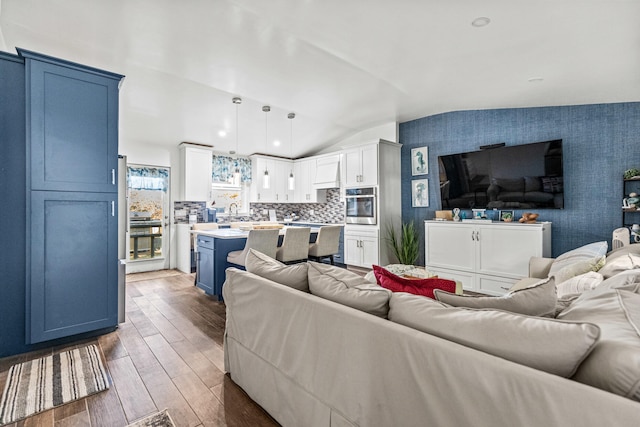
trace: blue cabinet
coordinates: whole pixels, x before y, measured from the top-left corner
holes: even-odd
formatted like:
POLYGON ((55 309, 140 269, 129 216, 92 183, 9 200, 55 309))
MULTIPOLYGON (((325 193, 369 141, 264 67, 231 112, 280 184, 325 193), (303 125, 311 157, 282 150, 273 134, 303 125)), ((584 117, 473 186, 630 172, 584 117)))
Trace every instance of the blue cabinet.
POLYGON ((196 285, 208 294, 213 294, 214 288, 214 238, 209 236, 197 235, 196 246, 197 244, 196 261, 196 285))
POLYGON ((117 326, 118 301, 117 276, 118 272, 117 247, 117 216, 114 215, 116 193, 102 193, 46 191, 31 191, 30 198, 31 206, 30 229, 31 233, 30 256, 30 291, 28 295, 30 312, 28 330, 31 343, 45 341, 109 327, 117 326))

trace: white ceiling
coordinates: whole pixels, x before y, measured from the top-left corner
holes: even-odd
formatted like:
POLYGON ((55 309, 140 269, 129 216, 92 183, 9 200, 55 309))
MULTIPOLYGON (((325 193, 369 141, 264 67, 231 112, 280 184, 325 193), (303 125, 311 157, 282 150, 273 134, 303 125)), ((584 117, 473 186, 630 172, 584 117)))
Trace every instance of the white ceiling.
POLYGON ((640 101, 640 1, 632 0, 267 0, 0 0, 0 49, 13 53, 19 47, 127 75, 121 90, 121 144, 154 144, 174 147, 183 140, 215 145, 215 151, 235 150, 236 108, 231 100, 235 95, 244 98, 239 108, 239 154, 246 155, 256 152, 295 157, 316 152, 367 128, 457 110, 640 101), (492 23, 479 29, 470 25, 476 17, 489 17, 492 23), (273 107, 268 116, 268 147, 265 138, 265 114, 260 110, 264 104, 273 107), (292 123, 287 117, 289 111, 298 114, 292 123), (275 138, 283 142, 279 148, 271 144, 275 138), (220 129, 229 132, 225 138, 218 135, 220 129))

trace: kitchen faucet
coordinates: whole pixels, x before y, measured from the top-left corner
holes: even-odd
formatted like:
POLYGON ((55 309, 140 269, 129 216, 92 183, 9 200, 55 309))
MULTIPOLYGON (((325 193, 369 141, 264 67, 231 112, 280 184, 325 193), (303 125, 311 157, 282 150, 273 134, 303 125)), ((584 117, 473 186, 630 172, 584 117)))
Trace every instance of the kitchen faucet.
POLYGON ((237 203, 234 202, 229 205, 229 215, 231 216, 233 213, 233 209, 235 206, 235 213, 233 216, 237 217, 238 213, 238 208, 237 203))

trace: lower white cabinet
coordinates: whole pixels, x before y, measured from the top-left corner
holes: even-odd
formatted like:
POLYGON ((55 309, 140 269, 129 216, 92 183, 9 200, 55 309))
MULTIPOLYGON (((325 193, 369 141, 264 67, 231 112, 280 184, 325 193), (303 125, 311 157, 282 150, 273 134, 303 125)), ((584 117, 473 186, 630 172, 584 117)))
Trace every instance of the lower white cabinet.
POLYGON ((371 268, 373 264, 379 265, 379 244, 378 229, 374 227, 370 227, 360 225, 358 226, 346 226, 344 233, 344 241, 345 263, 349 265, 371 268))
POLYGON ((515 282, 529 275, 528 268, 531 256, 551 257, 551 223, 547 222, 532 224, 486 222, 481 223, 425 221, 425 266, 432 272, 443 278, 457 280, 462 283, 464 289, 493 295, 503 295, 515 282))

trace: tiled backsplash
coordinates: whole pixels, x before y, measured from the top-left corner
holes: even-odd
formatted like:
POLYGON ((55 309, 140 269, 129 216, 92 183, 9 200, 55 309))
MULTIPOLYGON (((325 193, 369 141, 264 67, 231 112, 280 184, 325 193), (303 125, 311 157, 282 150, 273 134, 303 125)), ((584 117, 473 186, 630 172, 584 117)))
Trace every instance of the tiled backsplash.
MULTIPOLYGON (((344 223, 344 204, 340 199, 340 191, 337 189, 327 189, 327 201, 324 203, 250 203, 250 209, 253 209, 253 215, 241 216, 232 218, 233 221, 262 221, 269 220, 268 213, 264 215, 261 213, 265 210, 276 209, 277 220, 281 221, 286 216, 293 214, 299 216, 299 221, 304 222, 331 223, 344 223)), ((188 215, 193 210, 197 211, 198 218, 198 222, 204 222, 206 206, 206 202, 188 201, 176 201, 174 204, 174 223, 179 224, 184 224, 188 223, 188 215)), ((217 216, 217 223, 229 222, 229 218, 225 216, 217 216)))
POLYGON ((254 213, 249 219, 253 221, 268 220, 270 216, 261 214, 264 210, 276 209, 277 220, 283 220, 284 217, 291 214, 295 214, 300 217, 299 221, 304 222, 333 223, 344 223, 344 202, 340 201, 340 190, 336 188, 334 189, 327 189, 327 199, 326 203, 250 203, 250 207, 254 213))
POLYGON ((174 224, 189 224, 189 219, 188 217, 190 213, 195 212, 197 213, 197 222, 204 222, 205 218, 206 202, 202 201, 175 201, 174 204, 174 224))

